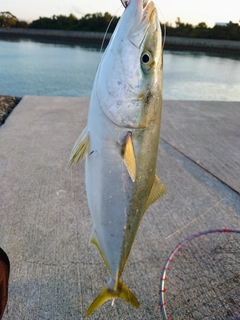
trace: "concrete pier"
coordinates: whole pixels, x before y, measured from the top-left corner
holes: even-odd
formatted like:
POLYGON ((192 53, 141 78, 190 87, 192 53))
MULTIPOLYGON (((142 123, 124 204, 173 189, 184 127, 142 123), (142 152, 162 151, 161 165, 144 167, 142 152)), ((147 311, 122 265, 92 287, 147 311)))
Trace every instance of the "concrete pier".
MULTIPOLYGON (((84 161, 67 172, 65 170, 72 146, 86 124, 89 98, 82 98, 25 96, 14 110, 0 130, 0 245, 9 256, 11 267, 8 307, 2 320, 67 319, 84 319, 88 306, 108 282, 108 272, 95 247, 89 245, 89 238, 91 230, 91 220, 86 200, 84 174, 84 161)), ((92 315, 90 319, 149 320, 161 319, 159 303, 159 281, 165 260, 178 242, 194 233, 213 228, 229 228, 240 229, 240 102, 178 101, 164 101, 161 134, 158 157, 157 173, 167 188, 168 194, 148 209, 144 217, 122 278, 139 300, 141 306, 138 311, 118 299, 112 308, 110 300, 92 315)), ((236 273, 240 274, 239 263, 236 267, 236 273)))

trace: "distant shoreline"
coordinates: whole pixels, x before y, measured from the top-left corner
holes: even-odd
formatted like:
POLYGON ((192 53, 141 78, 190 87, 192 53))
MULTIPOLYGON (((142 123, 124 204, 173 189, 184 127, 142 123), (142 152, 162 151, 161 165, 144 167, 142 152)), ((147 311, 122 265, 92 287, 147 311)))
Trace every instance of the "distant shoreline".
MULTIPOLYGON (((78 44, 94 44, 96 45, 102 43, 104 33, 93 32, 73 31, 54 30, 36 29, 12 28, 0 28, 0 39, 30 39, 44 41, 49 41, 60 42, 78 44)), ((165 43, 165 50, 186 51, 192 51, 207 52, 229 54, 234 54, 232 55, 240 54, 240 41, 221 40, 207 39, 193 38, 171 37, 167 36, 165 43)), ((105 41, 106 45, 108 43, 111 37, 110 33, 106 35, 105 41)))

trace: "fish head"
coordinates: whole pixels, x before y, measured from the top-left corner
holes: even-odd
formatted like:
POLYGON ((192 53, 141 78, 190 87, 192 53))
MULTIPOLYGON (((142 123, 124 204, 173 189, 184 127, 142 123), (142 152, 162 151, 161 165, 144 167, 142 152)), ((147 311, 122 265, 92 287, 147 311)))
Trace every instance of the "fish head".
POLYGON ((112 122, 121 127, 136 128, 147 128, 152 121, 161 113, 162 89, 162 38, 160 25, 157 10, 153 1, 149 0, 130 0, 113 34, 109 44, 102 57, 95 80, 94 87, 96 91, 99 104, 106 115, 112 122))

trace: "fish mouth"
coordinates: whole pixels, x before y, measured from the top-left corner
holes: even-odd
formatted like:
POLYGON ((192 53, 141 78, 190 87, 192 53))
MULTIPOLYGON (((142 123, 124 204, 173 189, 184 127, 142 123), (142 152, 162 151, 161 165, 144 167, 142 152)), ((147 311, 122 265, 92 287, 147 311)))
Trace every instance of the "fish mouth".
POLYGON ((156 8, 154 2, 150 0, 146 0, 145 2, 144 0, 143 7, 143 16, 142 20, 141 24, 142 23, 147 19, 149 21, 151 20, 151 16, 152 16, 154 10, 156 10, 156 8))
POLYGON ((139 5, 143 6, 139 9, 142 10, 142 16, 139 22, 131 28, 130 32, 128 37, 131 43, 135 45, 138 49, 140 47, 147 32, 148 27, 151 23, 152 24, 156 23, 156 17, 155 12, 157 11, 154 2, 150 0, 145 0, 144 2, 139 5))

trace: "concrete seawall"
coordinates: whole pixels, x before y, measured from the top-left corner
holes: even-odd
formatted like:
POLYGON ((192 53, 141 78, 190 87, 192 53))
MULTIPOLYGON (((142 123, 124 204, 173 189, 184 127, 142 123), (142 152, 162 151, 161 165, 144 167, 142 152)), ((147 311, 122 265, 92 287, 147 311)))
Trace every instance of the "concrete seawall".
MULTIPOLYGON (((97 32, 69 31, 57 30, 32 29, 0 28, 0 39, 6 39, 12 38, 19 39, 24 38, 42 40, 68 42, 80 44, 84 44, 89 43, 94 44, 98 44, 102 42, 105 33, 97 32)), ((167 37, 165 43, 165 50, 192 51, 212 52, 217 53, 240 54, 240 41, 219 40, 209 39, 186 38, 176 37, 167 37)), ((111 37, 110 33, 106 34, 105 44, 109 41, 111 37)))
MULTIPOLYGON (((97 44, 102 42, 105 33, 97 32, 72 31, 58 30, 35 29, 13 28, 0 28, 0 39, 7 38, 19 38, 17 39, 25 38, 34 39, 60 41, 72 42, 80 44, 83 43, 95 43, 97 44)), ((106 43, 110 40, 112 34, 106 34, 106 43)))
POLYGON ((237 54, 238 56, 240 53, 240 41, 221 40, 209 39, 192 38, 174 37, 167 37, 166 39, 166 43, 165 48, 168 50, 194 51, 212 52, 219 53, 237 54))

